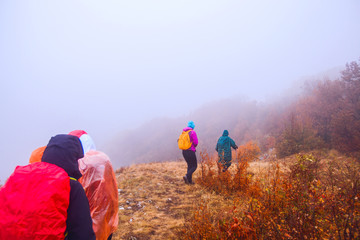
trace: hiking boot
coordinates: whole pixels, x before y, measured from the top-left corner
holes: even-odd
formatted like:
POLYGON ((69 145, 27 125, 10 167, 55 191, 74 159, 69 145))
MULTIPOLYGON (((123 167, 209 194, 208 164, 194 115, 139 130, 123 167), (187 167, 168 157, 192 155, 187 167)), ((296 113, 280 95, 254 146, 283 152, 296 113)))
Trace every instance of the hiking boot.
POLYGON ((188 180, 186 174, 183 178, 186 184, 190 184, 188 180))

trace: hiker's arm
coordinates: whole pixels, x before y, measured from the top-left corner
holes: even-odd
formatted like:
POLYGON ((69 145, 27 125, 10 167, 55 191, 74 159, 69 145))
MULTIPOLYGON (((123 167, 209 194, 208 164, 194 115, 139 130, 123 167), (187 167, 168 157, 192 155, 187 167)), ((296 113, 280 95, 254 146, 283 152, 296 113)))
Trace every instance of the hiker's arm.
POLYGON ((73 240, 95 240, 96 238, 92 226, 92 221, 90 213, 89 203, 82 185, 78 182, 74 180, 70 180, 71 191, 70 192, 70 202, 68 210, 67 224, 68 238, 66 239, 73 240))
POLYGON ((235 143, 233 139, 230 139, 231 147, 236 150, 238 147, 235 143))
POLYGON ((197 135, 195 131, 191 131, 192 142, 195 148, 198 144, 198 140, 197 135))

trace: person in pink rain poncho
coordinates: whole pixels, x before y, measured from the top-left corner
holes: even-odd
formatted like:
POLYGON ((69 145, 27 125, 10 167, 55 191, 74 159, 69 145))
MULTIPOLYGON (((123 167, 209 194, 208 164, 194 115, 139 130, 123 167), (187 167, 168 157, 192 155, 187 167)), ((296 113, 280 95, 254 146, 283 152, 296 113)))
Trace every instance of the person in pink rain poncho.
POLYGON ((84 188, 87 197, 89 201, 91 215, 93 222, 93 227, 97 240, 110 240, 118 225, 118 191, 116 178, 109 157, 104 153, 100 151, 97 151, 94 143, 91 137, 83 130, 76 130, 69 133, 69 135, 73 135, 78 137, 82 144, 84 152, 84 157, 78 160, 79 170, 83 176, 78 180, 84 188))

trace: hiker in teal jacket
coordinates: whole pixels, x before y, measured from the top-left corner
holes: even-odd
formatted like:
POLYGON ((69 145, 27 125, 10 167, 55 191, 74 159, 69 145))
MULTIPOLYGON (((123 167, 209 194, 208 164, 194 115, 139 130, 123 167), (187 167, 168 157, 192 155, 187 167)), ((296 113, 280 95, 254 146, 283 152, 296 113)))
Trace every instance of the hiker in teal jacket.
POLYGON ((223 165, 223 172, 225 172, 231 165, 232 155, 231 151, 231 147, 236 150, 238 148, 233 139, 232 139, 228 136, 229 134, 228 130, 224 130, 223 135, 219 138, 216 146, 216 150, 218 153, 219 158, 218 162, 223 165))

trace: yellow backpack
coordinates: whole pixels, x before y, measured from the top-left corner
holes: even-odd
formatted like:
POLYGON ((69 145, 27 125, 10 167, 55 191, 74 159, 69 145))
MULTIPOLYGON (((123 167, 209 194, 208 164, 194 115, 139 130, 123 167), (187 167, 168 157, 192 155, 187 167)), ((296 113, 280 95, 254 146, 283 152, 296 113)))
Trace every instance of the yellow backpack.
POLYGON ((179 137, 178 141, 178 145, 179 149, 186 150, 190 148, 192 144, 190 140, 189 132, 192 130, 188 130, 187 132, 183 131, 179 137))

